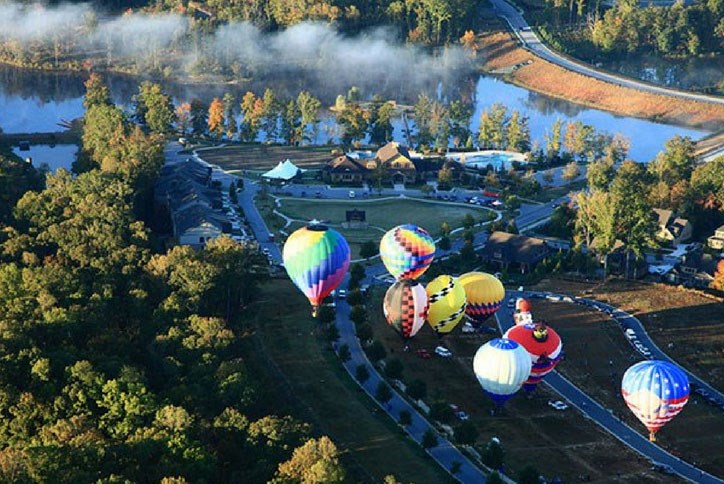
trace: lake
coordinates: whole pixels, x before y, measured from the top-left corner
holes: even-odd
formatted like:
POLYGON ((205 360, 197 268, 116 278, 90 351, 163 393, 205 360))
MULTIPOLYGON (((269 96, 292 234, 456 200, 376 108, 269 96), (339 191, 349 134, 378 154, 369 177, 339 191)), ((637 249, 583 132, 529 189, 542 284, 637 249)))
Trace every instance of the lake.
POLYGON ((72 164, 78 152, 78 146, 73 144, 58 144, 56 145, 31 145, 29 150, 22 151, 17 147, 13 147, 13 152, 22 158, 31 158, 34 166, 39 169, 42 165, 47 165, 50 171, 54 172, 61 168, 71 171, 72 164))
MULTIPOLYGON (((708 132, 634 118, 618 116, 533 92, 504 82, 494 77, 464 74, 428 83, 423 89, 431 96, 446 100, 459 98, 474 102, 475 112, 471 121, 471 128, 476 131, 481 112, 495 103, 501 103, 528 116, 532 138, 543 144, 545 134, 557 117, 566 121, 579 120, 600 130, 612 133, 620 132, 631 141, 630 158, 640 162, 646 162, 654 158, 662 148, 666 140, 677 134, 699 139, 708 132)), ((52 74, 0 66, 0 128, 7 133, 40 132, 62 130, 57 124, 83 115, 84 78, 79 74, 52 74)), ((239 100, 245 91, 251 89, 260 95, 266 85, 285 95, 292 95, 304 85, 298 78, 288 79, 269 79, 267 85, 260 80, 248 85, 189 85, 169 83, 163 85, 176 103, 189 101, 196 97, 207 103, 215 96, 222 96, 226 91, 235 94, 239 100)), ((114 102, 128 108, 132 105, 132 98, 141 80, 124 76, 106 76, 114 102)), ((307 88, 327 105, 334 104, 335 93, 318 80, 311 81, 307 88)), ((378 92, 385 98, 393 98, 402 103, 414 103, 419 91, 408 92, 396 85, 390 92, 378 92)), ((320 143, 337 137, 328 114, 322 121, 317 139, 320 143)), ((396 119, 394 136, 398 141, 405 142, 401 121, 396 119)), ((362 90, 363 98, 377 93, 362 90)))

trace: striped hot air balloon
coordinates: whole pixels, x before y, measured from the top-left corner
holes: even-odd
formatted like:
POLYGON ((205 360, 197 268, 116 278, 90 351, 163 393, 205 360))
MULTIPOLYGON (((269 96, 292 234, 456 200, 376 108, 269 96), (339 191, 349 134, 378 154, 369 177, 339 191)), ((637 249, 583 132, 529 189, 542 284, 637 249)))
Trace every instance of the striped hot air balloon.
POLYGON ((322 302, 343 280, 350 264, 350 248, 342 235, 335 230, 322 225, 312 225, 299 229, 290 235, 283 248, 283 259, 286 270, 291 279, 309 300, 312 306, 312 315, 316 318, 318 307, 322 302))
POLYGON ((520 344, 529 354, 532 363, 532 367, 530 376, 523 385, 524 390, 531 393, 543 378, 554 369, 560 360, 562 351, 562 342, 560 336, 551 328, 542 323, 528 323, 510 328, 503 336, 520 344))
POLYGON ((473 370, 481 386, 488 396, 500 407, 517 392, 528 378, 531 371, 530 357, 525 349, 515 341, 505 338, 496 338, 482 345, 475 354, 473 362, 473 370))
POLYGON ((467 304, 465 312, 467 317, 471 320, 473 327, 478 328, 489 317, 499 309, 505 296, 505 290, 501 282, 493 275, 481 272, 469 272, 458 277, 458 281, 465 289, 467 304))
POLYGON ((412 338, 422 327, 427 317, 429 306, 427 293, 422 285, 410 280, 402 280, 395 283, 389 287, 383 301, 383 310, 389 325, 405 340, 412 338))
POLYGON ((415 279, 425 272, 432 262, 436 250, 433 239, 423 228, 410 224, 398 226, 388 231, 382 238, 380 244, 380 255, 385 266, 391 275, 398 280, 405 279, 415 279))
POLYGON ((665 361, 647 360, 632 365, 625 373, 622 380, 622 395, 627 405, 632 412, 646 427, 650 431, 649 440, 655 441, 655 434, 681 411, 688 401, 690 388, 687 376, 680 368, 673 364, 665 361))
POLYGON ((465 313, 466 301, 465 291, 463 287, 455 281, 457 279, 449 275, 441 275, 434 279, 427 285, 426 290, 429 301, 428 322, 435 332, 440 336, 450 333, 462 319, 465 313))

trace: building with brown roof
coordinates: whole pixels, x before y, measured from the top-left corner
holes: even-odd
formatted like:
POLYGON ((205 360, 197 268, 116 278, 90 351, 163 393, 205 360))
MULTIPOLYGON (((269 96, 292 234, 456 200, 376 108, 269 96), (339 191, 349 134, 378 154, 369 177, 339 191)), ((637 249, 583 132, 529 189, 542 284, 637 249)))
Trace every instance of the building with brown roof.
POLYGON ((675 246, 681 244, 691 239, 692 235, 692 227, 688 220, 680 217, 670 210, 660 209, 653 209, 657 219, 658 230, 655 237, 660 241, 675 246))
POLYGON ((485 261, 499 265, 501 269, 520 269, 521 273, 525 273, 534 269, 537 264, 550 254, 551 250, 544 240, 537 238, 497 231, 491 234, 486 244, 482 256, 485 261))
POLYGON ((322 171, 323 179, 328 182, 335 183, 351 183, 358 184, 365 181, 370 171, 363 160, 357 160, 345 154, 343 154, 329 161, 322 171))

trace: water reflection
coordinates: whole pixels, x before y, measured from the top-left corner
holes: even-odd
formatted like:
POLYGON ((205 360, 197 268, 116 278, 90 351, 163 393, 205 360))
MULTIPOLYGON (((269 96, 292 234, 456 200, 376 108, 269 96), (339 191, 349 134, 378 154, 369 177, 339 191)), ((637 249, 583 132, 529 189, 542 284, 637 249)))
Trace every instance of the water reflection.
MULTIPOLYGON (((472 131, 477 130, 481 112, 495 103, 502 103, 510 109, 516 109, 529 116, 532 138, 543 143, 545 133, 557 118, 567 121, 577 119, 602 131, 612 133, 619 132, 631 140, 631 157, 638 161, 647 161, 653 158, 667 139, 677 134, 700 138, 705 132, 637 119, 617 116, 532 92, 503 82, 495 78, 461 72, 451 73, 432 81, 421 91, 410 86, 395 84, 367 86, 364 79, 360 79, 361 92, 366 98, 379 93, 384 99, 394 99, 403 104, 414 104, 420 91, 444 100, 459 99, 475 103, 475 112, 471 122, 472 131)), ((9 133, 58 131, 58 122, 83 116, 84 74, 52 74, 0 66, 0 128, 9 133)), ((297 76, 256 80, 248 83, 229 85, 204 85, 164 83, 164 87, 173 97, 176 104, 198 98, 207 103, 214 97, 230 92, 240 99, 248 89, 261 94, 266 87, 272 87, 281 99, 295 96, 305 88, 321 99, 324 105, 332 105, 337 94, 345 93, 350 86, 338 86, 334 81, 334 73, 328 73, 327 78, 308 79, 297 76)), ((118 75, 105 77, 115 102, 129 109, 141 79, 118 75)), ((318 141, 325 141, 336 138, 330 126, 332 120, 328 117, 318 131, 318 141)), ((398 121, 395 130, 395 138, 404 142, 404 134, 398 121)))
POLYGON ((50 172, 54 172, 61 168, 71 171, 72 164, 75 160, 78 150, 78 146, 71 144, 61 144, 59 145, 31 145, 29 150, 21 151, 18 147, 13 148, 14 153, 24 159, 31 158, 33 164, 36 168, 40 168, 45 164, 50 172))

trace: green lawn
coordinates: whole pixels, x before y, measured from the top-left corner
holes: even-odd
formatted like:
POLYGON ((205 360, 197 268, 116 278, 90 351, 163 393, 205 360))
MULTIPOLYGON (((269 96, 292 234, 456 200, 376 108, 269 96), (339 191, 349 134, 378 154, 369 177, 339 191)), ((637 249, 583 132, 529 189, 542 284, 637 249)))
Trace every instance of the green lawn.
MULTIPOLYGON (((293 199, 283 198, 280 211, 291 218, 305 220, 326 220, 344 235, 350 246, 353 259, 360 258, 360 247, 365 242, 372 239, 377 245, 385 232, 374 228, 379 227, 385 230, 404 223, 413 223, 426 229, 435 237, 440 236, 440 225, 446 221, 453 229, 462 225, 463 216, 470 213, 478 222, 489 214, 487 209, 450 204, 434 203, 411 199, 364 201, 336 201, 293 199), (369 227, 365 229, 346 229, 341 227, 341 223, 345 221, 346 211, 354 208, 365 210, 369 227)), ((303 225, 295 223, 287 230, 291 231, 303 225)))
POLYGON ((487 215, 487 209, 450 204, 436 203, 417 200, 405 199, 362 201, 357 200, 345 201, 304 200, 298 199, 283 199, 280 211, 290 217, 297 219, 309 220, 314 219, 329 220, 332 225, 340 224, 345 221, 346 210, 355 209, 365 210, 367 221, 370 226, 380 227, 386 230, 401 224, 412 223, 422 227, 435 236, 440 234, 440 227, 443 222, 448 222, 452 229, 461 226, 463 218, 466 214, 471 214, 477 222, 487 215))

